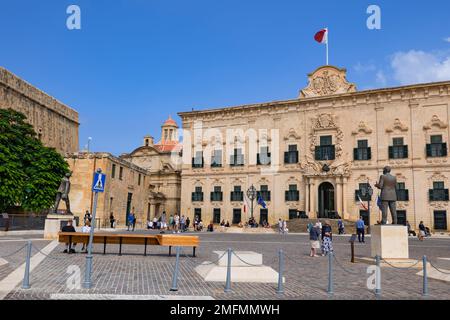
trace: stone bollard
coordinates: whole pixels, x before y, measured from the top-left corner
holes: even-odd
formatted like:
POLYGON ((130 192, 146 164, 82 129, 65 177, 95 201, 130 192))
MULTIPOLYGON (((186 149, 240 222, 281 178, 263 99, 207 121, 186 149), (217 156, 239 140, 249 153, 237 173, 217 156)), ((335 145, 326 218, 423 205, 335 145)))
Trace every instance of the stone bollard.
POLYGON ((333 295, 334 294, 333 281, 333 257, 334 253, 332 252, 331 251, 328 255, 328 291, 327 291, 329 295, 333 295))
POLYGON ((176 261, 173 275, 172 284, 170 291, 178 291, 177 283, 179 270, 179 261, 180 251, 180 247, 176 247, 176 261))
POLYGON ((422 294, 425 298, 426 297, 429 295, 428 288, 428 283, 427 266, 427 258, 425 254, 423 257, 423 290, 422 294))
POLYGON ((279 267, 278 284, 278 288, 276 292, 278 294, 284 294, 283 281, 284 262, 283 250, 281 248, 279 251, 279 267))
POLYGON ((231 266, 232 250, 230 247, 228 250, 228 255, 227 270, 226 281, 226 285, 224 291, 226 293, 232 292, 231 291, 231 266))
POLYGON ((26 260, 24 277, 22 287, 22 289, 30 289, 29 279, 30 269, 30 263, 32 247, 32 243, 30 239, 27 244, 26 260))
POLYGON ((376 258, 376 277, 375 282, 376 280, 375 293, 377 298, 379 298, 381 295, 381 260, 379 255, 376 255, 375 260, 376 258))

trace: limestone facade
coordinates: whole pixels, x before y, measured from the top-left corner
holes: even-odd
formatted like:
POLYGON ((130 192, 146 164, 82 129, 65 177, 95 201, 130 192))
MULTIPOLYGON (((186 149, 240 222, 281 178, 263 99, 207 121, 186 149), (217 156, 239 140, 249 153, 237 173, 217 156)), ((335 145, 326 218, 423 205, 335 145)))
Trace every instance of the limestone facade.
POLYGON ((176 132, 178 125, 170 118, 162 127, 162 140, 155 144, 151 136, 144 137, 143 145, 129 154, 123 154, 119 158, 107 153, 75 153, 66 155, 66 159, 73 173, 71 180, 72 184, 70 195, 72 212, 82 220, 87 209, 92 213, 93 198, 92 185, 94 172, 100 167, 107 177, 105 192, 99 194, 96 218, 100 218, 100 224, 104 227, 109 226, 109 217, 112 212, 119 227, 125 227, 128 215, 132 210, 137 218, 138 227, 144 227, 148 219, 159 217, 165 210, 168 215, 180 212, 181 177, 177 162, 179 162, 181 149, 176 132), (169 135, 165 136, 166 128, 169 135))
POLYGON ((55 148, 62 154, 69 152, 74 152, 78 151, 79 138, 78 133, 79 122, 78 117, 78 113, 74 110, 21 79, 4 68, 0 67, 0 108, 4 109, 11 108, 26 115, 28 121, 34 128, 38 137, 46 146, 55 148))
POLYGON ((450 172, 449 156, 447 150, 450 133, 450 82, 432 83, 357 92, 356 86, 346 80, 346 70, 326 65, 309 75, 309 85, 301 91, 298 99, 207 110, 178 113, 182 120, 183 136, 183 152, 181 205, 182 213, 192 217, 200 213, 203 221, 238 220, 246 221, 250 215, 250 205, 245 196, 247 189, 253 184, 266 200, 267 212, 255 203, 254 215, 257 221, 266 219, 272 224, 302 211, 310 217, 330 217, 336 212, 345 219, 356 220, 361 213, 371 225, 380 220, 380 213, 376 203, 378 191, 374 186, 385 166, 390 165, 399 183, 397 208, 402 220, 407 220, 416 228, 421 220, 433 229, 450 229, 450 223, 448 195, 450 172), (375 190, 370 202, 370 216, 358 200, 359 195, 367 208, 366 196, 367 182, 375 190), (257 153, 266 154, 268 148, 270 162, 257 163, 257 153), (214 150, 222 165, 212 165, 214 150), (243 199, 239 195, 239 189, 244 193, 243 199), (216 195, 210 195, 216 189, 216 195))

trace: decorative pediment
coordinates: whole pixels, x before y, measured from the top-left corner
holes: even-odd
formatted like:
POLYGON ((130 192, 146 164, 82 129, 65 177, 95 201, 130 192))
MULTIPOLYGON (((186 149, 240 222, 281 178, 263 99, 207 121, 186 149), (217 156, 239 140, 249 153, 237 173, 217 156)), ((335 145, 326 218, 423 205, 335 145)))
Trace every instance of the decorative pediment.
POLYGON ((429 184, 432 189, 433 183, 434 182, 439 181, 443 181, 446 185, 448 180, 446 176, 440 172, 436 172, 427 180, 429 180, 429 184))
POLYGON ((272 140, 271 136, 266 132, 268 131, 263 131, 265 132, 260 133, 259 137, 257 141, 258 143, 263 142, 271 142, 272 140))
POLYGON ((396 130, 401 131, 403 132, 408 131, 408 126, 407 126, 401 122, 398 118, 396 118, 393 125, 387 128, 386 131, 387 133, 391 133, 395 131, 396 130))
POLYGON ((448 125, 439 119, 437 115, 433 115, 433 116, 430 122, 425 125, 424 125, 423 129, 425 130, 429 130, 433 128, 434 127, 436 127, 440 129, 445 129, 449 126, 448 125))
POLYGON ((268 179, 264 177, 260 179, 257 183, 259 185, 269 185, 270 183, 268 179))
POLYGON ((330 95, 347 93, 356 92, 356 86, 353 84, 348 82, 346 78, 346 69, 340 69, 336 67, 332 66, 324 66, 319 68, 312 73, 308 75, 308 79, 309 83, 307 87, 300 91, 300 98, 305 98, 326 96, 330 95))
POLYGON ((294 130, 296 129, 291 128, 286 136, 284 136, 284 139, 285 141, 290 140, 298 140, 302 137, 294 130))
POLYGON ((370 134, 372 133, 372 129, 368 127, 366 123, 363 121, 362 120, 359 124, 357 129, 353 131, 352 130, 352 135, 356 135, 362 132, 366 134, 370 134))
POLYGON ((336 129, 337 127, 335 116, 331 114, 327 114, 325 113, 319 115, 315 118, 311 119, 311 121, 313 125, 313 130, 315 131, 319 130, 336 129))

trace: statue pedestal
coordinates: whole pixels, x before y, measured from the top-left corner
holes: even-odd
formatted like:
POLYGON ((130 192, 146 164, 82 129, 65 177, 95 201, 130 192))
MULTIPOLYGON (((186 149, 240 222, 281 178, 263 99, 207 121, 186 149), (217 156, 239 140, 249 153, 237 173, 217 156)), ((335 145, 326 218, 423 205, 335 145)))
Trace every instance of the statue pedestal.
POLYGON ((409 257, 408 234, 406 226, 396 225, 375 225, 371 227, 371 256, 374 257, 377 255, 384 259, 408 259, 409 257))
POLYGON ((66 225, 69 220, 73 221, 73 225, 75 226, 75 220, 73 215, 50 214, 49 214, 48 213, 46 220, 45 219, 44 237, 45 239, 54 240, 58 238, 58 234, 63 226, 66 225))

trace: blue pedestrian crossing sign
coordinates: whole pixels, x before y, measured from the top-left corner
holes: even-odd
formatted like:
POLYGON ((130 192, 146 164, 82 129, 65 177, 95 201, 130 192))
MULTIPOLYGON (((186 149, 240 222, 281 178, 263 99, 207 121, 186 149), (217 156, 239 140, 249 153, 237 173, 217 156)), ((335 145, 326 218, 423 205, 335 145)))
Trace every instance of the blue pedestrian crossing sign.
POLYGON ((94 175, 93 185, 92 190, 95 192, 104 192, 105 189, 106 175, 98 172, 97 171, 94 175))

